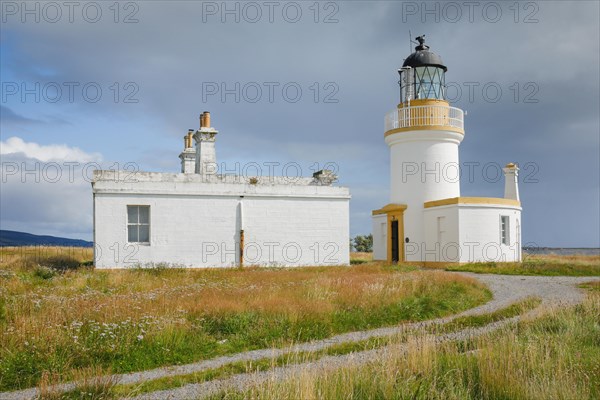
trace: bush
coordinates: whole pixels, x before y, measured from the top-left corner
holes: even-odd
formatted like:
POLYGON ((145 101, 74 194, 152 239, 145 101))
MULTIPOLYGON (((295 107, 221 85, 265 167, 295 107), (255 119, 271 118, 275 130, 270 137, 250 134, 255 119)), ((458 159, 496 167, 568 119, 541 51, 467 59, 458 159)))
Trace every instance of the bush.
POLYGON ((61 272, 65 272, 71 270, 77 270, 81 265, 79 261, 72 257, 67 255, 55 255, 57 256, 52 256, 43 261, 44 265, 56 271, 61 272))
POLYGON ((357 235, 353 240, 354 242, 352 247, 358 252, 372 252, 373 242, 373 238, 372 234, 371 234, 363 236, 359 235, 357 235))
POLYGON ((50 279, 56 275, 57 271, 51 268, 44 266, 39 265, 33 268, 33 275, 44 280, 46 280, 50 279))

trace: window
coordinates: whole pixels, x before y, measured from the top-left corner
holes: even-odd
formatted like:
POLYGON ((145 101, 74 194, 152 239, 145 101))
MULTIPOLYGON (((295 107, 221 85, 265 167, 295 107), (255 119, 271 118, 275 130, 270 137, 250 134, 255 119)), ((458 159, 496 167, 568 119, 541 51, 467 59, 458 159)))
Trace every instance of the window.
POLYGON ((500 234, 501 244, 508 245, 509 245, 509 217, 507 216, 501 216, 500 225, 500 234))
POLYGON ((149 243, 150 213, 150 206, 145 206, 127 205, 127 211, 128 219, 127 223, 128 233, 128 243, 149 243))
POLYGON ((442 216, 441 217, 437 217, 438 239, 438 243, 442 246, 444 241, 445 235, 445 218, 446 217, 442 216))

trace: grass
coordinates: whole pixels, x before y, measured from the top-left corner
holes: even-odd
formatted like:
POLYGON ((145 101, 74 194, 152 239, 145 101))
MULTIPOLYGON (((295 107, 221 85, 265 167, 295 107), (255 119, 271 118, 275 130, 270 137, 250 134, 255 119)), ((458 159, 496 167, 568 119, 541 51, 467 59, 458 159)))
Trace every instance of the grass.
POLYGON ((164 268, 105 271, 88 268, 54 268, 51 258, 66 256, 82 264, 89 262, 92 250, 86 249, 66 254, 59 248, 2 249, 0 256, 0 391, 19 389, 43 384, 47 386, 75 379, 80 371, 94 370, 100 374, 139 371, 166 365, 183 364, 247 350, 282 346, 331 336, 338 333, 392 325, 405 321, 417 321, 456 313, 486 302, 491 293, 476 280, 440 271, 417 271, 411 266, 388 266, 370 263, 348 267, 319 267, 284 269, 216 269, 194 270, 164 268))
POLYGON ((584 283, 578 286, 581 288, 591 290, 591 291, 600 292, 600 281, 593 281, 591 282, 584 283))
POLYGON ((447 266, 445 269, 449 271, 460 271, 480 273, 515 275, 532 275, 555 276, 600 276, 600 256, 580 255, 559 256, 555 255, 529 255, 520 263, 497 263, 493 262, 483 263, 472 263, 447 266))
POLYGON ((114 391, 117 381, 111 376, 102 375, 102 371, 92 368, 77 371, 75 378, 79 383, 76 389, 65 393, 55 389, 52 385, 56 378, 51 376, 49 373, 44 373, 38 387, 40 393, 39 400, 81 400, 85 399, 94 400, 103 400, 114 399, 114 391))
POLYGON ((338 370, 301 371, 285 381, 270 380, 259 386, 243 392, 227 391, 211 397, 215 399, 285 399, 308 398, 381 399, 566 399, 580 400, 600 398, 600 293, 593 290, 583 304, 571 308, 541 306, 533 316, 489 334, 467 342, 451 342, 437 343, 428 335, 412 337, 407 343, 408 351, 392 346, 383 358, 365 365, 349 364, 338 370))
POLYGON ((493 312, 475 315, 471 315, 458 317, 447 323, 440 326, 433 326, 427 331, 440 332, 453 332, 468 328, 477 328, 496 322, 523 314, 528 311, 533 310, 541 304, 541 299, 536 297, 530 297, 493 312))
MULTIPOLYGON (((188 384, 205 382, 217 379, 224 379, 237 374, 270 370, 278 366, 303 363, 320 359, 325 356, 343 355, 356 352, 375 349, 406 342, 413 335, 431 331, 418 330, 408 330, 400 334, 389 337, 375 337, 360 341, 336 344, 321 350, 310 352, 296 352, 269 359, 265 359, 230 363, 221 367, 182 375, 161 378, 138 384, 116 385, 109 390, 102 392, 106 399, 129 397, 141 394, 180 387, 188 384)), ((451 332, 460 330, 470 327, 478 327, 507 318, 519 315, 536 307, 540 304, 539 298, 528 298, 491 313, 474 316, 465 316, 444 324, 435 329, 436 332, 451 332)), ((78 398, 77 395, 83 390, 79 388, 64 396, 70 398, 78 398)))
POLYGON ((362 252, 352 252, 351 254, 350 261, 352 265, 361 264, 367 263, 372 261, 372 253, 362 252))

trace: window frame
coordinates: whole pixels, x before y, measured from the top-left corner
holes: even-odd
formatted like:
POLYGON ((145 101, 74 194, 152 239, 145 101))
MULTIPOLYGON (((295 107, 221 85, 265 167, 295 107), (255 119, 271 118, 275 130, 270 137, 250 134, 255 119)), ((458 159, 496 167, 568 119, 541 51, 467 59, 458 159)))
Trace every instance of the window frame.
POLYGON ((150 245, 151 241, 151 206, 146 204, 128 204, 126 207, 126 235, 127 243, 132 244, 146 245, 150 245), (140 237, 139 226, 148 226, 148 241, 139 241, 140 237), (129 213, 130 207, 137 207, 137 222, 129 222, 129 213), (144 223, 140 222, 140 208, 148 208, 148 222, 144 223), (129 235, 129 226, 137 226, 137 237, 138 241, 131 241, 129 235))
POLYGON ((500 244, 503 245, 510 245, 510 216, 506 215, 500 215, 500 244))

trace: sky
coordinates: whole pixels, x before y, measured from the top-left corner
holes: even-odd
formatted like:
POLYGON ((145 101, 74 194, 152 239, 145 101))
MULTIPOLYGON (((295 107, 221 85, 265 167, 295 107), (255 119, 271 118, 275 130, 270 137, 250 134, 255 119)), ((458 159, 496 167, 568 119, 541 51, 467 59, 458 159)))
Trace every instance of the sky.
POLYGON ((217 156, 221 172, 255 174, 258 166, 263 174, 308 176, 322 168, 335 169, 341 185, 350 187, 350 236, 371 233, 371 211, 389 203, 389 150, 383 140, 383 117, 399 103, 398 69, 414 48, 409 39, 425 33, 426 42, 447 64, 448 97, 453 106, 466 110, 465 138, 460 146, 461 196, 503 197, 504 181, 498 169, 509 162, 519 163, 523 245, 558 247, 600 247, 600 11, 598 1, 477 2, 323 1, 260 1, 256 2, 168 1, 1 2, 0 67, 2 90, 0 102, 0 154, 1 160, 0 229, 85 239, 92 239, 92 171, 97 168, 179 172, 183 137, 189 129, 198 129, 200 112, 211 111, 213 126, 218 129, 217 156))

